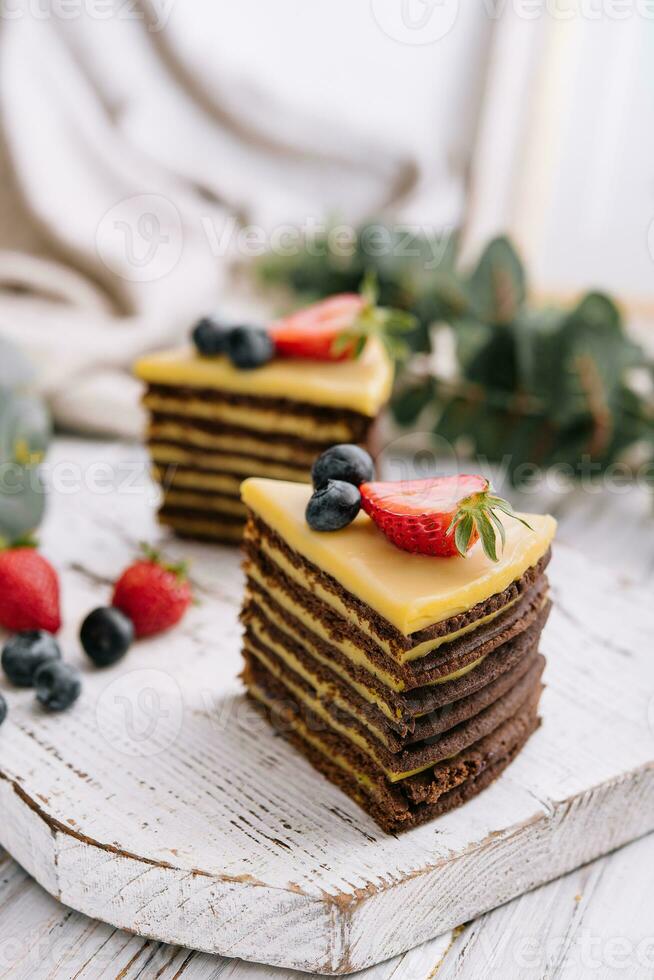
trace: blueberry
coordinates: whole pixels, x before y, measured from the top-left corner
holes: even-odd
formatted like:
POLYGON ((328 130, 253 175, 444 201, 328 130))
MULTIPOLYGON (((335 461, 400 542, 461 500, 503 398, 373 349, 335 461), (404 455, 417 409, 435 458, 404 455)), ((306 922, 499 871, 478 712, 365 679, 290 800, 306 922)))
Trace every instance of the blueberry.
POLYGON ((1 661, 3 670, 10 681, 15 685, 21 687, 31 687, 33 683, 35 672, 44 663, 61 659, 61 652, 57 642, 52 634, 43 630, 34 630, 17 633, 10 637, 3 649, 1 661))
POLYGON ((100 607, 89 613, 82 624, 80 631, 80 640, 83 648, 93 663, 100 667, 110 666, 120 660, 126 653, 134 638, 134 627, 131 620, 117 608, 111 607, 100 607))
POLYGON ((326 484, 328 480, 344 481, 358 487, 361 483, 373 480, 375 476, 373 460, 365 450, 355 444, 339 444, 331 447, 321 454, 315 461, 312 468, 312 477, 314 486, 319 489, 326 484))
POLYGON ((332 531, 340 529, 351 523, 359 512, 361 504, 361 496, 358 488, 347 482, 336 480, 329 480, 326 485, 315 491, 310 498, 306 510, 306 521, 312 529, 318 531, 332 531))
POLYGON ((59 661, 50 661, 39 667, 34 676, 34 685, 37 699, 43 707, 53 712, 62 711, 70 707, 77 699, 81 692, 81 682, 78 672, 69 665, 59 661))
POLYGON ((227 337, 232 327, 223 323, 211 316, 206 316, 199 320, 192 331, 192 338, 195 346, 200 354, 211 356, 225 353, 227 337))
POLYGON ((237 326, 230 331, 227 338, 226 351, 229 358, 237 368, 246 370, 255 368, 267 363, 274 357, 274 344, 269 334, 264 328, 244 326, 237 326))
POLYGON ((0 727, 6 719, 8 711, 7 703, 3 695, 0 693, 0 727))

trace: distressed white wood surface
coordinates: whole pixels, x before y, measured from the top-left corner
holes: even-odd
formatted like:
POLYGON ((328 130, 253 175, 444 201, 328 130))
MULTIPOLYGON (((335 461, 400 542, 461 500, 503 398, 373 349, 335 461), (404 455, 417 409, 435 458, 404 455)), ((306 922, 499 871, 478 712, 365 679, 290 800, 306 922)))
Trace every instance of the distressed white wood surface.
MULTIPOLYGON (((651 904, 651 870, 654 859, 654 837, 650 836, 526 894, 462 927, 452 942, 448 934, 356 975, 358 980, 457 980, 604 980, 623 976, 635 980, 650 980, 654 972, 654 915, 651 904)), ((83 916, 53 899, 8 857, 0 855, 0 976, 15 980, 69 980, 156 979, 165 980, 301 980, 308 975, 192 951, 135 936, 83 916)))
MULTIPOLYGON (((653 622, 642 617, 645 600, 626 587, 599 603, 593 574, 571 557, 559 562, 556 577, 564 601, 548 632, 546 651, 551 659, 545 707, 548 724, 501 782, 459 813, 397 840, 384 838, 357 808, 320 779, 277 739, 272 757, 262 739, 248 740, 240 700, 216 700, 217 651, 224 652, 224 672, 235 673, 236 632, 215 633, 215 609, 234 626, 241 582, 230 553, 198 548, 195 575, 204 602, 173 637, 150 643, 114 671, 87 675, 86 698, 73 715, 45 720, 33 711, 28 698, 11 693, 13 724, 2 733, 0 767, 23 791, 4 781, 0 787, 7 810, 0 837, 44 886, 72 905, 147 935, 251 957, 253 942, 265 943, 265 959, 312 969, 352 968, 391 954, 537 882, 652 827, 651 734, 647 717, 653 680, 641 661, 651 641, 653 622), (139 669, 157 673, 141 688, 159 690, 168 718, 160 718, 146 700, 132 722, 158 721, 150 737, 144 727, 125 726, 125 702, 139 685, 113 687, 113 680, 139 669), (221 805, 216 791, 231 766, 223 751, 242 753, 248 779, 230 778, 243 803, 229 829, 229 854, 215 824, 221 805), (281 809, 262 815, 257 805, 257 786, 281 809), (591 792, 587 790, 639 768, 640 775, 591 792), (283 794, 295 793, 297 802, 280 822, 283 794), (589 641, 579 619, 579 602, 593 627, 589 641), (120 707, 119 723, 112 729, 107 704, 120 707), (259 900, 250 919, 244 911, 253 891, 259 900), (226 704, 239 738, 224 728, 226 704), (324 804, 334 807, 326 826, 321 821, 324 804), (264 765, 259 781, 251 771, 264 765), (563 801, 581 793, 574 806, 563 801), (515 831, 496 831, 523 822, 515 831)), ((153 532, 142 485, 136 492, 59 494, 45 543, 66 571, 66 605, 72 622, 97 601, 136 540, 153 532)), ((102 456, 118 470, 125 463, 125 452, 108 446, 102 456)))

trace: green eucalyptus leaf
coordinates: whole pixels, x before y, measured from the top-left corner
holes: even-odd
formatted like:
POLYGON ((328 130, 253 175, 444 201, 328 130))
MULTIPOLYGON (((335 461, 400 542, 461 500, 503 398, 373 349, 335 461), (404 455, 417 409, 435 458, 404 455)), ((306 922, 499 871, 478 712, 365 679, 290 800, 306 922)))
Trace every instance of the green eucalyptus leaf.
POLYGON ((0 388, 0 461, 14 461, 24 465, 30 464, 34 465, 41 461, 51 437, 51 422, 49 413, 42 399, 32 395, 12 392, 0 388))
POLYGON ((488 328, 487 341, 468 361, 465 367, 465 377, 472 382, 497 390, 512 391, 516 388, 518 374, 517 369, 516 348, 513 333, 510 326, 495 324, 488 328))
MULTIPOLYGON (((654 369, 624 332, 619 309, 610 297, 598 292, 587 293, 573 309, 527 307, 524 269, 514 248, 504 236, 490 242, 470 275, 458 270, 458 235, 433 236, 410 233, 373 221, 360 229, 347 256, 331 254, 327 234, 313 248, 313 252, 284 259, 265 257, 258 270, 309 298, 357 289, 368 269, 376 274, 381 305, 410 311, 416 316, 416 326, 402 334, 402 341, 412 352, 432 353, 433 325, 446 321, 455 334, 459 379, 401 383, 391 406, 397 422, 410 426, 424 409, 432 408, 438 437, 485 460, 499 462, 516 485, 530 477, 531 468, 563 464, 575 473, 586 456, 605 467, 636 442, 654 448, 654 392, 648 396, 630 386, 629 375, 633 368, 654 369)), ((397 356, 398 331, 386 331, 385 340, 397 356)))
POLYGON ((45 505, 45 492, 39 468, 51 436, 51 420, 43 399, 29 393, 28 386, 32 379, 31 367, 23 355, 5 341, 0 339, 0 538, 12 541, 23 537, 35 529, 41 521, 45 505))
POLYGON ((12 542, 28 534, 37 528, 41 521, 45 510, 46 494, 38 468, 30 467, 22 467, 12 463, 0 463, 0 538, 12 542))
POLYGON ((569 426, 584 419, 590 427, 590 437, 587 441, 586 451, 595 458, 604 457, 615 438, 616 422, 615 413, 626 369, 644 362, 642 351, 625 336, 618 310, 610 300, 600 294, 589 294, 564 320, 551 346, 550 362, 549 393, 552 419, 561 426, 569 426))
POLYGON ((25 388, 32 383, 34 372, 31 364, 26 356, 14 345, 0 336, 0 389, 7 389, 12 390, 25 388))
POLYGON ((518 255, 508 239, 503 236, 491 241, 483 252, 469 279, 469 290, 473 307, 478 318, 483 322, 506 325, 512 322, 524 304, 526 296, 526 285, 524 269, 518 255))
POLYGON ((391 407, 395 420, 401 425, 408 425, 415 421, 426 407, 432 401, 434 393, 434 384, 432 378, 427 378, 421 381, 406 385, 397 392, 392 400, 391 407))

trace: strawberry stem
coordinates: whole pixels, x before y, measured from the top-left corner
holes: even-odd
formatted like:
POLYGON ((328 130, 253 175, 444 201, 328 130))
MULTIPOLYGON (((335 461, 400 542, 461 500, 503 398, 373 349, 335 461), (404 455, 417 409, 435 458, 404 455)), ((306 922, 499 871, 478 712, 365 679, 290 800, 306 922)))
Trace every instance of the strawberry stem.
POLYGON ((407 344, 397 336, 415 329, 417 321, 413 315, 402 310, 377 306, 378 294, 377 277, 373 270, 368 269, 364 277, 360 289, 360 294, 364 301, 364 305, 351 326, 335 339, 332 349, 334 356, 353 346, 353 356, 356 360, 363 351, 370 336, 378 336, 386 348, 392 360, 401 360, 407 357, 410 352, 407 344))
POLYGON ((446 535, 454 534, 455 545, 460 555, 465 557, 470 546, 470 542, 474 529, 478 533, 484 552, 490 560, 497 563, 497 535, 499 534, 503 549, 506 539, 506 532, 498 512, 517 520, 530 530, 534 529, 514 511, 510 503, 504 499, 492 494, 489 484, 487 489, 471 495, 460 501, 458 508, 447 530, 446 535))
POLYGON ((39 543, 33 534, 29 533, 14 539, 10 539, 0 536, 0 551, 11 550, 19 548, 38 548, 39 543))
POLYGON ((139 546, 142 553, 146 560, 158 565, 175 575, 181 580, 188 578, 189 562, 184 560, 175 563, 170 561, 163 556, 160 551, 155 548, 147 542, 140 542, 139 546))

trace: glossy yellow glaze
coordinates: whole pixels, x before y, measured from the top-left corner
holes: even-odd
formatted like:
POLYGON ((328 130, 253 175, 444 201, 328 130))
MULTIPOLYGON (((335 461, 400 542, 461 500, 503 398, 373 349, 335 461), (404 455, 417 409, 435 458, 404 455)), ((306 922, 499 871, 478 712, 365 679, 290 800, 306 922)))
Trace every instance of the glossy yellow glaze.
POLYGON ((392 545, 365 514, 361 513, 351 525, 339 531, 322 533, 310 530, 304 515, 312 488, 298 483, 252 478, 243 483, 241 490, 243 501, 285 540, 290 547, 329 574, 347 590, 369 605, 405 635, 464 612, 505 589, 546 553, 555 534, 556 521, 548 515, 526 515, 533 530, 509 518, 505 519, 506 543, 499 561, 495 563, 485 556, 479 543, 473 547, 466 557, 438 558, 408 554, 392 545))
POLYGON ((133 369, 139 378, 152 384, 205 388, 237 394, 287 399, 316 405, 347 408, 372 417, 376 415, 390 395, 393 377, 393 366, 384 348, 376 338, 371 338, 357 360, 330 363, 295 359, 276 359, 257 369, 246 371, 235 368, 226 357, 201 357, 191 346, 142 357, 133 369))

